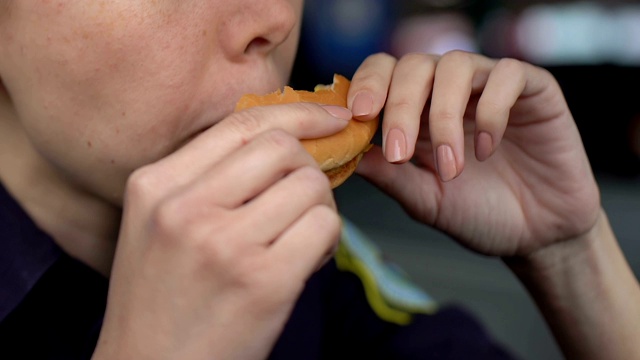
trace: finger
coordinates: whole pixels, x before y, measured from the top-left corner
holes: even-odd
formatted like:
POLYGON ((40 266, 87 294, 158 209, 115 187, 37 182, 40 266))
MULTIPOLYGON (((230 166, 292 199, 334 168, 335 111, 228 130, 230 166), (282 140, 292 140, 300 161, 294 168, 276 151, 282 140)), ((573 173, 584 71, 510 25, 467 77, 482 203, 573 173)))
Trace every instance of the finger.
POLYGON ((478 85, 477 79, 485 79, 491 68, 492 64, 487 58, 462 51, 453 51, 443 55, 439 62, 435 71, 435 76, 429 116, 429 129, 433 146, 437 171, 442 181, 448 181, 458 176, 464 165, 464 147, 463 118, 473 87, 478 85))
POLYGON ((284 232, 276 242, 270 248, 274 266, 279 266, 288 277, 292 276, 298 278, 300 282, 304 283, 310 275, 326 261, 327 255, 334 252, 340 238, 341 220, 338 214, 331 208, 324 206, 315 206, 307 212, 294 224, 284 232))
POLYGON ((306 166, 317 167, 316 163, 309 153, 305 151, 299 140, 282 130, 270 130, 259 135, 247 144, 218 162, 192 182, 189 195, 193 203, 205 203, 232 209, 237 207, 250 200, 296 169, 306 166))
POLYGON ((360 120, 369 120, 373 119, 378 115, 385 104, 391 78, 396 62, 395 58, 387 54, 379 53, 367 57, 355 72, 352 78, 347 99, 348 106, 351 110, 354 117, 360 120))
POLYGON ((483 92, 478 102, 476 113, 475 148, 475 156, 479 161, 483 161, 490 157, 501 140, 508 122, 510 110, 522 93, 526 84, 525 69, 523 65, 520 61, 513 59, 502 59, 497 64, 489 76, 483 92))
POLYGON ((251 226, 259 240, 268 243, 279 236, 305 213, 310 209, 319 205, 335 210, 336 206, 333 197, 328 179, 325 174, 315 167, 307 166, 296 170, 247 203, 239 210, 242 217, 253 219, 251 226))
POLYGON ((203 173, 211 166, 246 144, 263 132, 276 129, 282 130, 299 139, 323 137, 334 133, 344 128, 351 118, 351 112, 343 108, 332 106, 321 106, 310 103, 295 103, 293 104, 265 106, 252 108, 230 115, 224 120, 209 129, 175 152, 160 161, 156 165, 164 168, 164 172, 170 176, 169 180, 179 186, 184 184, 203 173))
POLYGON ((389 93, 385 107, 383 125, 383 146, 385 158, 391 163, 400 163, 408 161, 413 155, 417 137, 419 132, 421 117, 428 97, 432 90, 434 72, 436 67, 437 57, 417 53, 404 56, 398 62, 394 70, 389 93))

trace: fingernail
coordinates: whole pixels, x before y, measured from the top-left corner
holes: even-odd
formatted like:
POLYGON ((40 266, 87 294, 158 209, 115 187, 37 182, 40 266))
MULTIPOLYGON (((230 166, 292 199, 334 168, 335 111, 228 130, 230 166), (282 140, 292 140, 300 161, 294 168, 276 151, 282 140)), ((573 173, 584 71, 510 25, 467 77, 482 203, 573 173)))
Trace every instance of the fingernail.
POLYGON ((373 109, 373 97, 368 93, 358 93, 354 99, 352 107, 352 111, 354 116, 365 116, 371 113, 373 109))
POLYGON ((351 111, 346 108, 340 106, 330 105, 323 105, 323 108, 330 114, 334 117, 339 119, 346 120, 351 120, 353 115, 351 111))
POLYGON ((405 159, 407 151, 406 148, 406 139, 403 132, 396 128, 392 128, 388 133, 386 138, 385 147, 385 156, 388 161, 393 163, 401 161, 405 159))
POLYGON ((479 161, 483 161, 487 159, 491 156, 493 149, 493 143, 492 136, 488 133, 483 131, 483 132, 478 133, 475 143, 476 147, 475 149, 476 157, 479 161))
POLYGON ((442 181, 448 181, 453 179, 457 174, 457 170, 455 157, 452 148, 448 145, 439 145, 436 151, 436 167, 442 181))

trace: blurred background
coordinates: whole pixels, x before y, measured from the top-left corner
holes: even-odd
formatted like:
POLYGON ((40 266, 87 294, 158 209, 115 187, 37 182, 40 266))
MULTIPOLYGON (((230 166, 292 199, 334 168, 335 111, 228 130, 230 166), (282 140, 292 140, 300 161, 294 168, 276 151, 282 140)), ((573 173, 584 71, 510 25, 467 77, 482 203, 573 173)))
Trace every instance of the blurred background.
MULTIPOLYGON (((476 51, 492 57, 514 57, 545 67, 557 77, 576 120, 602 191, 603 202, 622 247, 636 274, 640 275, 640 124, 640 6, 637 1, 547 1, 399 0, 306 0, 301 46, 291 81, 295 88, 310 89, 317 83, 330 83, 335 72, 350 77, 366 55, 381 51, 400 56, 408 52, 442 53, 455 49, 476 51)), ((469 253, 442 234, 414 222, 391 200, 356 175, 335 191, 340 211, 380 245, 387 259, 401 266, 413 280, 441 303, 457 302, 472 310, 498 339, 506 344, 524 360, 563 359, 540 315, 522 287, 498 260, 469 253)))

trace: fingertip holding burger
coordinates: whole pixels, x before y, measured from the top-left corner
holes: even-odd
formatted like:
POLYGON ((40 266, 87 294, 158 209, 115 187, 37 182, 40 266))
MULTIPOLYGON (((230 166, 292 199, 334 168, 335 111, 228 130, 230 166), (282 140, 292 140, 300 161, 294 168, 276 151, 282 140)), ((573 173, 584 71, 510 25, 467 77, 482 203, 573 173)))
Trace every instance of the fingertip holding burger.
MULTIPOLYGON (((380 118, 376 117, 374 120, 366 121, 350 120, 348 125, 342 130, 330 136, 314 139, 302 139, 301 142, 304 147, 314 158, 322 170, 328 177, 333 189, 344 183, 354 172, 363 155, 373 146, 371 142, 378 128, 380 118)), ((284 90, 280 90, 264 95, 248 94, 243 96, 236 105, 235 111, 239 111, 256 106, 261 106, 299 102, 310 102, 325 105, 332 105, 347 108, 347 96, 350 85, 350 80, 339 74, 335 74, 331 85, 317 85, 313 91, 297 90, 285 85, 284 90)))

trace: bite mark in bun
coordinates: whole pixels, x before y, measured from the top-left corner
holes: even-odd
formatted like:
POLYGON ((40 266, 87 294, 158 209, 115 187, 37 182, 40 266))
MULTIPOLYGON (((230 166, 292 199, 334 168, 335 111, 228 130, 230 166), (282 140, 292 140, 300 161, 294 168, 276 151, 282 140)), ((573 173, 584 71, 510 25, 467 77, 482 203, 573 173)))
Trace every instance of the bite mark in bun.
MULTIPOLYGON (((371 148, 371 141, 379 125, 379 118, 368 121, 351 120, 345 129, 335 134, 326 137, 315 139, 304 139, 300 142, 314 158, 321 168, 329 178, 332 188, 335 188, 343 183, 347 178, 353 174, 363 154, 371 148)), ((272 93, 264 95, 246 94, 238 102, 234 111, 239 111, 250 107, 299 102, 310 102, 327 105, 347 106, 347 95, 350 85, 350 80, 339 74, 335 74, 331 85, 317 85, 313 91, 297 90, 287 86, 283 90, 278 90, 272 93)))

